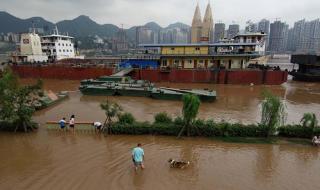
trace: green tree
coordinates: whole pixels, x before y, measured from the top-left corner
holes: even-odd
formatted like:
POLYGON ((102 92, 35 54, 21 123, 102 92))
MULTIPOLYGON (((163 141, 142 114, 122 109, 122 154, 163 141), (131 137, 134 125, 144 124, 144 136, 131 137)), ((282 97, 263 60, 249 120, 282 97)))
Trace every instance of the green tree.
POLYGON ((318 121, 315 114, 313 113, 306 113, 303 115, 303 119, 302 117, 301 122, 303 127, 308 127, 313 128, 317 126, 318 122, 318 121))
POLYGON ((108 100, 104 103, 100 104, 101 109, 105 111, 106 119, 103 126, 104 128, 107 127, 108 131, 108 133, 110 133, 109 128, 111 127, 113 118, 121 114, 122 110, 121 106, 120 106, 116 103, 111 102, 111 101, 108 100))
POLYGON ((285 120, 285 107, 283 103, 280 99, 280 98, 275 96, 271 93, 268 91, 263 92, 264 100, 262 103, 262 105, 261 122, 262 126, 267 128, 267 134, 266 134, 268 137, 276 132, 278 127, 284 124, 285 120))
POLYGON ((35 111, 35 103, 38 99, 39 95, 42 91, 42 81, 39 80, 36 85, 24 86, 19 86, 17 76, 14 75, 10 69, 5 69, 2 76, 0 80, 0 121, 4 121, 12 123, 13 130, 16 132, 18 130, 23 130, 26 132, 34 129, 34 124, 32 121, 32 116, 35 111))
MULTIPOLYGON (((200 105, 200 100, 198 96, 191 94, 185 94, 182 99, 183 101, 183 107, 182 112, 184 123, 184 125, 178 135, 178 138, 181 137, 181 136, 186 129, 187 135, 188 136, 190 136, 191 126, 192 123, 197 116, 200 105)), ((198 130, 197 128, 196 130, 198 130)))

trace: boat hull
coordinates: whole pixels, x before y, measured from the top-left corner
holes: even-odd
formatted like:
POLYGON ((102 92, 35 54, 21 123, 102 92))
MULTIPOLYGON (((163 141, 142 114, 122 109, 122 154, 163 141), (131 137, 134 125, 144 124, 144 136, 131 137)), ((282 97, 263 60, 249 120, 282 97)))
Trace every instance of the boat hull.
POLYGON ((292 77, 293 75, 293 80, 297 81, 312 82, 320 82, 320 75, 315 75, 303 73, 295 72, 296 73, 291 73, 292 77))
POLYGON ((80 88, 80 90, 82 93, 82 94, 86 95, 103 96, 111 96, 116 95, 116 90, 111 88, 97 88, 91 87, 93 88, 86 87, 88 88, 80 88))

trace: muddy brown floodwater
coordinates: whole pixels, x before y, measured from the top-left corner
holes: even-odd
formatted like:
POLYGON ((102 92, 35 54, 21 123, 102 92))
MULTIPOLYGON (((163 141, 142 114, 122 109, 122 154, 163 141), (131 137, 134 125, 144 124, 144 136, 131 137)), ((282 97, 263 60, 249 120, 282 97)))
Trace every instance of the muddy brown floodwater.
MULTIPOLYGON (((186 138, 180 141, 173 137, 149 136, 102 136, 91 134, 76 133, 75 135, 48 131, 41 125, 38 132, 29 134, 16 134, 0 133, 0 189, 42 189, 152 189, 156 190, 160 189, 190 189, 267 190, 271 189, 276 190, 320 189, 320 152, 319 148, 304 145, 290 144, 270 145, 266 144, 247 144, 227 143, 205 138, 186 138), (130 157, 131 150, 138 142, 142 142, 146 155, 146 170, 134 173, 130 157), (167 161, 170 158, 189 160, 191 166, 183 170, 169 168, 167 161)), ((198 84, 158 84, 160 85, 187 88, 208 88, 217 90, 219 97, 215 103, 202 103, 199 117, 220 119, 250 123, 259 121, 259 105, 261 101, 261 92, 265 87, 283 98, 287 105, 288 117, 288 123, 298 122, 304 112, 316 112, 319 117, 320 103, 320 85, 303 83, 289 82, 281 86, 238 86, 198 84)), ((66 90, 74 90, 69 99, 51 108, 36 113, 34 119, 42 124, 50 120, 56 120, 74 113, 77 121, 83 121, 104 120, 103 112, 99 108, 99 103, 104 101, 107 97, 95 97, 83 96, 76 91, 80 81, 68 81, 44 80, 45 88, 55 91, 66 90)), ((180 115, 181 103, 172 101, 161 101, 144 98, 120 97, 110 97, 140 120, 152 120, 155 113, 162 111, 166 111, 173 115, 180 115)), ((25 85, 31 80, 22 80, 25 85)))
MULTIPOLYGON (((164 86, 180 88, 212 89, 217 91, 218 97, 214 103, 202 103, 200 108, 199 117, 205 119, 224 120, 233 122, 252 123, 256 123, 260 121, 260 105, 262 98, 262 92, 266 89, 281 97, 284 101, 286 105, 287 115, 287 123, 299 123, 303 113, 310 112, 315 112, 320 119, 320 83, 301 83, 291 81, 282 85, 270 86, 259 86, 237 85, 224 85, 206 84, 160 83, 155 85, 160 86, 164 86)), ((72 114, 75 114, 78 121, 102 121, 104 118, 104 113, 98 105, 108 99, 118 103, 123 107, 125 111, 132 113, 139 121, 153 121, 154 114, 165 111, 173 116, 177 116, 181 115, 182 102, 177 101, 156 100, 143 97, 115 97, 93 96, 83 96, 78 90, 80 81, 44 80, 44 88, 56 92, 64 90, 72 91, 69 99, 55 106, 36 113, 34 119, 39 122, 43 123, 51 120, 55 121, 63 117, 68 117, 72 114)), ((34 83, 34 80, 23 79, 21 83, 26 84, 34 83)))

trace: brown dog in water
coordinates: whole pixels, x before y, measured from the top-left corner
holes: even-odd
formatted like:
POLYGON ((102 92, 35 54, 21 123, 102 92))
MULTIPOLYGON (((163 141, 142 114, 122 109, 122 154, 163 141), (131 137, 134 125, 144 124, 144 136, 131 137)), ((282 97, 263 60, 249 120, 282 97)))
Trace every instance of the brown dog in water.
POLYGON ((184 169, 184 168, 189 166, 190 164, 190 162, 189 161, 185 162, 187 161, 178 161, 171 159, 169 159, 168 162, 170 163, 170 167, 173 168, 177 168, 184 169))

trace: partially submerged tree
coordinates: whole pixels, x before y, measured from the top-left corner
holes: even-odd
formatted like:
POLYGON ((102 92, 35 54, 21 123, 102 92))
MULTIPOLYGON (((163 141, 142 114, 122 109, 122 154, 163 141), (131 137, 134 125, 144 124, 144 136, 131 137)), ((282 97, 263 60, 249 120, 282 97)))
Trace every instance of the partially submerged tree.
POLYGON ((318 121, 315 114, 313 113, 306 113, 303 115, 303 119, 302 117, 301 122, 303 127, 308 127, 313 128, 317 126, 318 125, 318 121))
POLYGON ((108 133, 110 132, 109 129, 111 126, 113 121, 112 121, 114 117, 119 116, 117 115, 121 114, 122 110, 121 106, 120 106, 116 103, 111 102, 111 101, 108 100, 104 103, 100 104, 101 109, 105 111, 106 119, 104 123, 103 127, 107 127, 108 131, 108 133))
MULTIPOLYGON (((187 136, 190 136, 191 126, 192 123, 197 116, 200 105, 200 100, 198 96, 191 94, 186 94, 184 95, 183 96, 183 107, 182 112, 184 123, 184 125, 178 135, 178 139, 185 131, 187 132, 187 136)), ((196 130, 198 130, 197 128, 196 130)))
POLYGON ((4 121, 12 123, 13 130, 16 132, 18 130, 23 130, 26 132, 34 129, 34 124, 32 121, 32 116, 35 111, 35 103, 38 99, 42 91, 42 81, 39 80, 36 85, 26 86, 18 86, 18 78, 14 75, 10 69, 6 69, 3 74, 2 78, 0 80, 0 121, 4 121))
POLYGON ((266 127, 267 129, 267 136, 273 135, 277 130, 278 127, 284 124, 286 115, 285 112, 285 108, 284 104, 280 99, 279 97, 275 96, 271 93, 269 91, 265 91, 263 94, 264 98, 262 105, 261 122, 262 126, 266 127))

